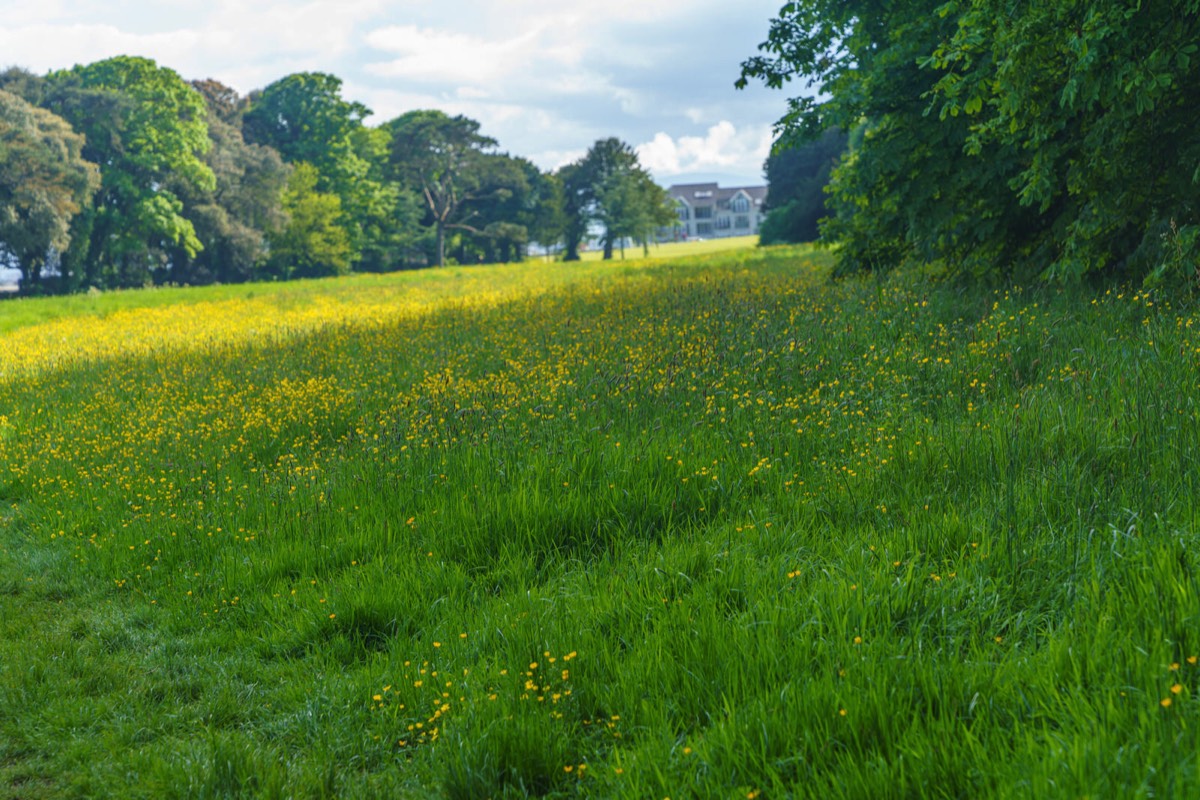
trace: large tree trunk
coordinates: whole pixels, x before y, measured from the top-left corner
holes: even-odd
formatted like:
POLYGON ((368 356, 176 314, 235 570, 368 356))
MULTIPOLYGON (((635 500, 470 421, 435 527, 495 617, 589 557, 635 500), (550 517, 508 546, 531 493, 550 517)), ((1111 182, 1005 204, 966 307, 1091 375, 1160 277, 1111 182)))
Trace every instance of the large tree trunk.
POLYGON ((604 240, 603 260, 613 260, 614 242, 612 237, 606 233, 604 240))
POLYGON ((437 266, 441 267, 445 267, 445 223, 438 219, 436 227, 437 247, 437 266))

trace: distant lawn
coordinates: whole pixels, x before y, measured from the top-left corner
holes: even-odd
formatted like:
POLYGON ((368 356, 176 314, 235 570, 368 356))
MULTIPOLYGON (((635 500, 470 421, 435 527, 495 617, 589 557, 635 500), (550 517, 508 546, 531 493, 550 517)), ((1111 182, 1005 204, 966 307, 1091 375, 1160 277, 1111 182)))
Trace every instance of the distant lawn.
MULTIPOLYGON (((758 244, 759 236, 743 236, 735 237, 697 240, 650 245, 650 258, 676 258, 722 252, 736 249, 753 247, 758 244)), ((594 247, 581 254, 583 260, 601 260, 603 253, 602 248, 594 247)), ((625 260, 643 258, 643 247, 637 246, 625 249, 625 260)), ((614 252, 614 259, 621 260, 621 253, 619 249, 614 252)))
MULTIPOLYGON (((103 317, 116 312, 175 305, 274 297, 275 302, 287 305, 318 295, 351 298, 378 286, 392 293, 397 286, 434 286, 461 275, 479 275, 478 270, 500 270, 521 269, 521 264, 434 268, 385 274, 357 274, 345 277, 284 282, 218 285, 195 287, 161 287, 42 298, 7 298, 0 293, 0 334, 66 317, 91 316, 103 317)), ((651 245, 650 259, 673 259, 686 256, 699 256, 755 247, 759 242, 756 236, 651 245)), ((614 261, 640 261, 643 257, 642 248, 627 248, 624 260, 617 251, 614 261)), ((584 252, 582 261, 601 261, 602 251, 593 250, 584 252)), ((530 256, 523 264, 554 264, 541 257, 530 256)))

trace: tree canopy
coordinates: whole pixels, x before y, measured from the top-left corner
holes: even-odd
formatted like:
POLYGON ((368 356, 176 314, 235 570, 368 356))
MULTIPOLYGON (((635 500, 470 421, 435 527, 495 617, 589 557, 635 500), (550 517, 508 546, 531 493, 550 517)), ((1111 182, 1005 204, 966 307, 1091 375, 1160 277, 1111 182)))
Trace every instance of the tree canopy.
POLYGON ((1056 280, 1099 274, 1154 279, 1178 269, 1194 269, 1200 213, 1200 133, 1194 123, 1200 85, 1200 1, 1188 0, 1014 4, 997 0, 906 0, 902 2, 810 0, 786 3, 772 23, 761 54, 744 62, 740 85, 757 78, 778 89, 793 79, 804 80, 816 96, 793 98, 778 126, 784 147, 831 128, 865 126, 863 140, 833 173, 832 194, 840 214, 826 231, 839 245, 841 270, 885 269, 906 260, 941 261, 949 269, 981 275, 1000 274, 1056 280))
POLYGON ((471 224, 479 213, 475 205, 481 200, 498 192, 511 191, 511 183, 520 178, 512 173, 502 174, 500 164, 491 154, 498 142, 480 133, 480 123, 462 116, 451 117, 436 109, 408 112, 385 125, 392 138, 391 165, 397 178, 422 198, 436 235, 436 264, 443 265, 446 261, 446 235, 449 228, 478 229, 471 224))
POLYGON ((835 166, 847 148, 849 136, 838 128, 825 131, 817 140, 779 149, 768 157, 764 167, 770 189, 766 207, 767 214, 760 235, 762 244, 813 242, 819 237, 819 221, 827 216, 826 189, 835 166))
POLYGON ((183 214, 192 223, 202 247, 198 254, 189 254, 181 249, 172 254, 170 271, 172 281, 179 283, 231 282, 261 277, 269 251, 269 240, 288 220, 282 204, 282 194, 291 171, 277 151, 271 147, 246 143, 237 110, 245 107, 245 101, 230 87, 208 80, 191 84, 205 99, 207 110, 206 119, 210 146, 203 159, 216 178, 212 186, 198 186, 177 178, 167 184, 184 205, 183 214))
POLYGON ((23 274, 23 283, 36 284, 48 255, 65 251, 70 244, 70 226, 74 217, 90 204, 92 196, 100 184, 99 168, 82 157, 84 138, 73 131, 65 120, 0 89, 0 246, 12 254, 23 274))
POLYGON ((177 195, 165 186, 172 181, 205 190, 215 188, 215 177, 201 157, 209 146, 204 99, 173 71, 144 58, 119 57, 49 75, 48 99, 50 106, 86 136, 83 157, 101 166, 101 187, 79 231, 88 235, 75 237, 72 246, 91 268, 80 278, 89 284, 99 281, 118 286, 138 286, 154 280, 154 274, 165 265, 165 251, 177 247, 192 257, 203 249, 177 195))
POLYGON ((316 170, 318 191, 337 195, 346 213, 342 219, 352 248, 352 259, 358 261, 364 249, 376 244, 370 240, 372 222, 390 212, 391 194, 372 177, 372 165, 361 149, 370 142, 359 135, 371 111, 361 104, 341 98, 342 81, 334 75, 318 72, 306 72, 289 75, 269 85, 260 92, 250 94, 248 110, 244 114, 244 130, 248 141, 273 147, 290 163, 306 163, 316 170))
POLYGON ((593 223, 600 226, 604 260, 611 259, 617 243, 628 237, 645 242, 656 227, 669 224, 675 220, 675 212, 668 204, 666 192, 654 182, 640 164, 636 153, 630 145, 614 137, 597 140, 583 158, 560 171, 564 194, 566 254, 566 260, 578 260, 580 246, 586 239, 593 223))
POLYGON ((287 224, 272 237, 270 267, 274 275, 283 279, 320 277, 349 273, 352 263, 353 252, 348 233, 342 223, 343 211, 340 198, 333 193, 323 193, 318 190, 319 176, 315 167, 302 163, 293 170, 283 195, 283 206, 288 218, 287 224))
POLYGON ((341 99, 341 79, 327 73, 307 72, 292 74, 273 82, 260 92, 251 95, 244 123, 247 139, 274 147, 291 163, 307 163, 328 176, 326 180, 331 181, 352 176, 340 174, 346 169, 345 161, 355 158, 351 137, 371 112, 364 105, 341 99))
POLYGON ((120 56, 40 76, 15 67, 0 72, 0 256, 23 269, 22 291, 72 291, 143 286, 158 283, 196 284, 336 275, 352 271, 384 271, 451 263, 495 263, 521 260, 534 242, 550 250, 565 240, 574 256, 593 227, 601 232, 608 258, 617 242, 648 241, 658 226, 672 221, 663 190, 654 184, 629 146, 615 139, 598 142, 588 157, 557 172, 542 171, 532 161, 503 152, 475 119, 416 109, 378 127, 365 124, 371 110, 342 96, 342 80, 326 72, 291 73, 247 95, 212 78, 185 82, 177 73, 146 58, 120 56))

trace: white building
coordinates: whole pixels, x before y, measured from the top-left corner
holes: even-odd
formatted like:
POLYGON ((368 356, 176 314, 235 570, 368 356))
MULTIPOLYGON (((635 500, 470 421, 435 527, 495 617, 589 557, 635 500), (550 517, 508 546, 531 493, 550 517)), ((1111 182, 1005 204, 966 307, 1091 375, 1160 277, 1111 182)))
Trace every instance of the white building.
POLYGON ((685 239, 720 238, 738 236, 757 235, 765 214, 763 207, 768 191, 767 186, 727 188, 723 189, 714 183, 674 185, 668 189, 668 194, 675 203, 679 220, 674 229, 664 231, 664 238, 685 239))

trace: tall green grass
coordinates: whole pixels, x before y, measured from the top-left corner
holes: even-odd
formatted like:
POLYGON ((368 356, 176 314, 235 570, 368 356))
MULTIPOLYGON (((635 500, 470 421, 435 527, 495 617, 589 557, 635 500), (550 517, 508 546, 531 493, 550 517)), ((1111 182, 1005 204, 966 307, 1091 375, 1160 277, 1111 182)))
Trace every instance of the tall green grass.
POLYGON ((1063 291, 975 293, 909 276, 829 283, 826 259, 801 250, 770 250, 564 274, 544 266, 551 289, 495 304, 453 303, 382 326, 339 326, 235 346, 77 364, 0 385, 4 422, 0 469, 0 797, 1083 797, 1193 797, 1200 793, 1197 454, 1198 315, 1149 296, 1063 291))

